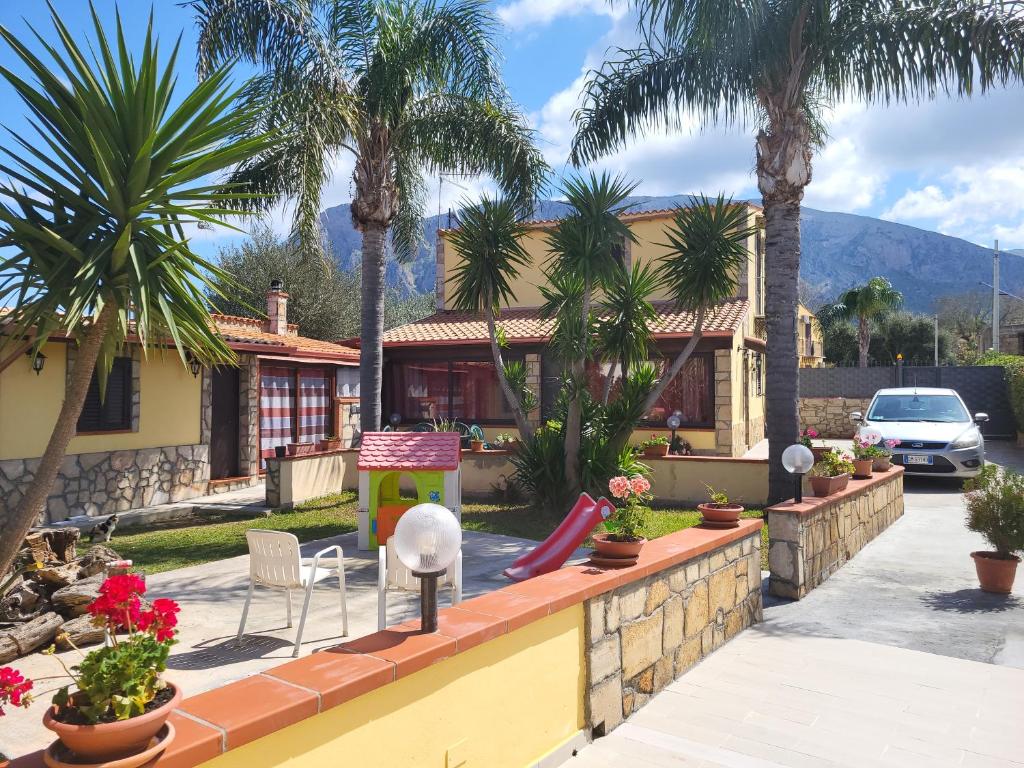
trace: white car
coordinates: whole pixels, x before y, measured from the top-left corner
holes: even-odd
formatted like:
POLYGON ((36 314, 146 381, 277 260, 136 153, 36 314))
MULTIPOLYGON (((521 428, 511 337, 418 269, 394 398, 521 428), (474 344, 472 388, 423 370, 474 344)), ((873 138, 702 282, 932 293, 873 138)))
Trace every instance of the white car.
POLYGON ((967 478, 977 475, 985 463, 984 440, 978 425, 988 420, 987 413, 976 413, 972 417, 957 392, 951 389, 905 387, 879 390, 875 394, 866 413, 854 412, 849 418, 858 425, 857 434, 867 429, 880 432, 885 440, 894 439, 900 442, 893 450, 893 463, 904 466, 906 474, 927 475, 957 478, 967 478))

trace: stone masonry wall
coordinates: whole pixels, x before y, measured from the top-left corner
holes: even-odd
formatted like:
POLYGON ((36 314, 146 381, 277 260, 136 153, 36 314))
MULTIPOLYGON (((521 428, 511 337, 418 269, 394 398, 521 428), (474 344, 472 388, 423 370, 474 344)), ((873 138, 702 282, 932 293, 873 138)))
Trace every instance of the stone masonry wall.
POLYGON ((605 735, 647 702, 649 698, 745 628, 762 620, 760 553, 760 531, 755 529, 752 535, 584 602, 586 629, 586 726, 596 735, 605 735))
POLYGON ((849 414, 855 411, 866 412, 872 398, 848 398, 840 397, 818 398, 803 398, 799 399, 799 415, 801 428, 814 428, 823 438, 840 439, 851 439, 855 429, 849 418, 849 414))
POLYGON ((902 468, 894 467, 888 472, 875 474, 871 480, 851 480, 847 490, 823 499, 811 497, 802 504, 788 503, 768 508, 770 587, 771 594, 785 598, 800 599, 825 580, 860 551, 864 546, 902 516, 904 509, 902 468))

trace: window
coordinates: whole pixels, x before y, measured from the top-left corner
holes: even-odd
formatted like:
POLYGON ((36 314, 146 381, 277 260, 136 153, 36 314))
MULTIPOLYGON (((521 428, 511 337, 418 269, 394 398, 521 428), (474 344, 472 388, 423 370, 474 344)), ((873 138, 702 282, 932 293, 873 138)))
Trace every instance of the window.
POLYGON ((101 401, 98 378, 94 372, 77 426, 78 433, 89 432, 127 431, 132 428, 132 358, 115 358, 107 380, 105 400, 101 401))
MULTIPOLYGON (((681 412, 682 426, 701 427, 713 426, 713 390, 712 383, 713 361, 710 355, 700 354, 691 357, 663 393, 643 422, 648 425, 663 426, 668 417, 676 411, 681 412)), ((590 363, 587 367, 587 386, 593 398, 598 399, 603 397, 605 380, 611 367, 608 363, 590 363)), ((618 397, 620 372, 616 368, 616 380, 613 384, 610 399, 618 397)), ((661 370, 672 363, 670 359, 652 361, 661 370)))
POLYGON ((451 418, 469 423, 492 422, 512 422, 513 416, 505 401, 493 362, 464 360, 458 361, 424 361, 392 362, 389 366, 389 412, 397 412, 405 423, 413 423, 444 418, 451 418))

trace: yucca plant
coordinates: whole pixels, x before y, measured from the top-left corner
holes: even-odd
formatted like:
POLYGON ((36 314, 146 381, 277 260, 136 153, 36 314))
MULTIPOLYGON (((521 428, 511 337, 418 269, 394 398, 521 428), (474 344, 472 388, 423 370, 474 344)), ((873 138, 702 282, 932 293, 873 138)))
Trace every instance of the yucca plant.
POLYGON ((57 421, 34 478, 12 514, 0 525, 0 575, 7 570, 24 536, 39 514, 74 431, 95 370, 102 394, 114 358, 131 334, 145 347, 174 346, 184 365, 186 349, 206 365, 231 362, 234 356, 212 325, 205 293, 214 275, 222 284, 230 278, 192 251, 183 228, 189 223, 219 224, 245 190, 216 184, 209 176, 251 158, 271 143, 264 135, 238 140, 252 125, 252 113, 237 105, 226 68, 218 70, 175 104, 176 45, 164 64, 150 24, 137 56, 131 52, 118 16, 115 42, 109 41, 93 8, 94 42, 84 52, 51 6, 51 17, 59 42, 52 46, 37 34, 36 40, 52 61, 48 66, 14 32, 0 26, 0 36, 32 75, 30 81, 3 67, 0 71, 28 108, 34 136, 13 135, 15 148, 4 148, 0 171, 7 180, 0 185, 0 247, 10 254, 0 261, 0 304, 14 304, 4 319, 3 354, 37 353, 52 333, 64 333, 78 342, 78 352, 57 421))

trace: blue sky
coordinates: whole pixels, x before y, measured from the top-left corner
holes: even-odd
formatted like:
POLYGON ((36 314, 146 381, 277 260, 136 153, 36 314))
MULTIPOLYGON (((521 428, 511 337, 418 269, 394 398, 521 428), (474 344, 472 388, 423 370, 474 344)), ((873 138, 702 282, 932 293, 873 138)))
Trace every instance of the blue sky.
MULTIPOLYGON (((1006 248, 1024 248, 1024 100, 1024 89, 1017 87, 967 102, 946 99, 927 104, 887 108, 851 103, 837 105, 830 117, 831 143, 815 160, 814 178, 805 201, 809 206, 881 217, 966 238, 989 246, 996 236, 1006 248)), ((510 0, 493 6, 503 23, 504 74, 511 93, 529 115, 548 160, 556 170, 564 170, 567 147, 572 134, 571 117, 586 69, 600 64, 608 47, 630 43, 635 25, 622 6, 611 6, 604 0, 510 0)), ((640 179, 639 193, 724 192, 740 197, 755 197, 752 130, 741 128, 700 131, 694 120, 688 129, 676 134, 647 136, 599 164, 640 179)), ((179 67, 182 86, 194 79, 194 28, 191 12, 171 0, 157 0, 154 5, 157 31, 166 47, 180 34, 184 37, 179 67)), ((0 7, 0 22, 26 41, 29 37, 27 21, 50 35, 47 7, 38 0, 6 0, 0 7)), ((25 132, 24 107, 5 83, 0 83, 0 121, 17 133, 25 132)), ((63 21, 83 37, 90 28, 87 0, 54 0, 63 21)), ((351 164, 339 157, 334 179, 325 191, 325 206, 348 202, 351 164)), ((143 36, 150 4, 123 0, 120 9, 132 36, 143 36)), ((463 180, 461 187, 446 183, 441 189, 444 207, 487 185, 486 180, 463 180)), ((210 255, 224 237, 201 232, 200 251, 210 255)), ((0 45, 0 65, 21 69, 9 50, 0 45)), ((113 20, 113 0, 96 0, 105 21, 113 20)), ((277 228, 286 228, 287 210, 275 214, 277 228)))

